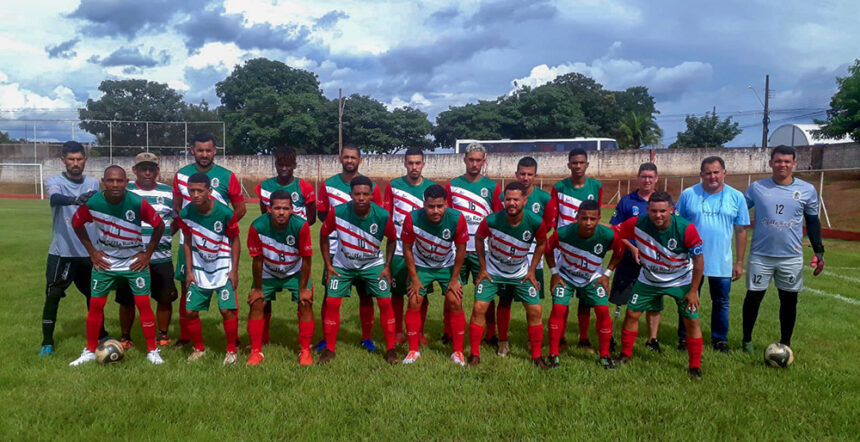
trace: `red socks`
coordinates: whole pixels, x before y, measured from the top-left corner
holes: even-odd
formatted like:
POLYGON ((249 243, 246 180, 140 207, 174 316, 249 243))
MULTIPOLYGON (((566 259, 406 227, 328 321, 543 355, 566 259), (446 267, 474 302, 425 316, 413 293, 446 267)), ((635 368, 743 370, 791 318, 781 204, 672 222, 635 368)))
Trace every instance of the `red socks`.
POLYGON ((270 341, 270 335, 269 331, 270 331, 271 312, 264 312, 263 317, 263 326, 262 331, 261 340, 263 344, 268 344, 270 341))
POLYGON ((504 306, 500 305, 497 309, 496 318, 498 329, 498 334, 499 340, 508 340, 508 336, 510 323, 511 319, 511 306, 504 306))
POLYGON ((541 357, 542 351, 543 327, 541 323, 537 325, 528 326, 528 331, 530 346, 531 346, 532 360, 541 357))
POLYGON ((410 310, 412 309, 406 311, 405 317, 407 334, 409 343, 409 351, 419 351, 419 333, 421 317, 420 316, 420 310, 410 310))
POLYGON ((701 368, 701 359, 703 344, 703 338, 687 338, 687 347, 689 358, 689 368, 701 368))
POLYGON ((612 321, 609 312, 608 306, 594 306, 596 318, 596 329, 598 337, 599 347, 599 353, 600 357, 609 356, 609 350, 612 333, 612 321))
POLYGON ((569 317, 570 309, 568 308, 565 313, 563 324, 561 330, 561 338, 559 339, 566 339, 566 325, 567 327, 569 317))
POLYGON ((394 315, 395 325, 395 334, 403 334, 404 330, 403 324, 404 322, 404 300, 405 296, 392 295, 391 300, 394 315))
POLYGON ((471 322, 469 326, 470 332, 470 345, 471 343, 470 351, 472 355, 480 357, 480 346, 484 329, 484 327, 477 325, 471 322))
POLYGON ((223 324, 227 345, 226 351, 229 353, 236 353, 237 351, 236 342, 238 338, 238 317, 235 316, 231 319, 224 319, 223 324))
POLYGON ((464 348, 465 329, 466 321, 464 312, 457 313, 447 313, 449 316, 449 336, 452 338, 453 352, 463 352, 464 348))
POLYGON ((496 336, 496 328, 495 301, 490 302, 485 314, 487 339, 491 339, 496 336))
POLYGON ((309 350, 314 332, 315 324, 314 320, 305 322, 300 320, 301 314, 296 315, 299 317, 299 327, 298 342, 301 350, 309 350))
POLYGON ((564 327, 565 320, 568 309, 568 307, 560 304, 554 304, 552 308, 548 324, 549 331, 550 355, 559 355, 559 343, 564 327))
MULTIPOLYGON (((386 349, 390 350, 394 348, 396 344, 396 339, 394 319, 394 315, 391 302, 391 298, 377 298, 377 302, 380 312, 380 322, 386 342, 386 349)), ((373 307, 371 303, 370 308, 370 328, 372 328, 373 318, 373 307)), ((370 338, 370 333, 368 331, 367 338, 370 338)))
POLYGON ((134 296, 135 303, 139 312, 141 326, 147 345, 147 351, 152 351, 156 349, 156 320, 150 304, 150 296, 146 295, 134 296))
POLYGON ((202 338, 202 329, 201 322, 199 317, 192 320, 186 320, 186 324, 190 339, 193 341, 195 350, 202 351, 206 350, 202 338))
POLYGON ((87 348, 90 351, 94 352, 98 345, 98 340, 104 317, 104 309, 107 301, 107 297, 91 297, 86 322, 87 348))
POLYGON ((580 303, 577 315, 578 319, 579 335, 579 340, 580 342, 588 340, 588 331, 590 324, 590 311, 589 307, 584 305, 580 303))
POLYGON ((326 316, 326 312, 327 308, 326 309, 327 301, 327 295, 324 294, 324 296, 321 304, 320 317, 322 323, 324 324, 326 316))
POLYGON ((180 294, 179 299, 179 306, 178 313, 179 317, 180 335, 180 340, 183 341, 191 340, 192 336, 188 327, 188 321, 186 318, 186 298, 184 294, 180 294))
POLYGON ((250 340, 252 353, 259 352, 261 351, 264 331, 265 327, 265 319, 253 320, 248 319, 248 332, 250 340))
POLYGON ((621 354, 632 358, 633 349, 636 338, 638 334, 638 330, 634 331, 629 331, 622 328, 621 337, 622 345, 622 349, 621 354))
POLYGON ((341 298, 327 298, 325 301, 325 318, 323 324, 324 334, 326 341, 326 348, 334 353, 336 346, 336 341, 340 323, 340 311, 342 300, 341 298))
MULTIPOLYGON (((366 298, 360 298, 359 311, 362 334, 362 340, 370 339, 374 321, 374 310, 372 298, 368 297, 366 298)), ((390 298, 389 301, 389 306, 390 305, 390 298)))

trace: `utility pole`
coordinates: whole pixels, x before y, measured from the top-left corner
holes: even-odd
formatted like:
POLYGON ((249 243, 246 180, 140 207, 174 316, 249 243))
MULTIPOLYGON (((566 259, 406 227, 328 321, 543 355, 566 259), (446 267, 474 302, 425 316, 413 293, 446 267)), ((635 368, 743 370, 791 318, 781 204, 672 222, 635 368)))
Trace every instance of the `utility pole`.
POLYGON ((762 146, 763 148, 767 148, 768 144, 768 134, 769 112, 768 103, 769 105, 769 75, 766 75, 766 81, 764 95, 764 108, 763 123, 762 146))
POLYGON ((342 127, 343 105, 342 92, 342 88, 339 88, 338 111, 338 135, 339 157, 342 152, 343 143, 342 132, 342 127))

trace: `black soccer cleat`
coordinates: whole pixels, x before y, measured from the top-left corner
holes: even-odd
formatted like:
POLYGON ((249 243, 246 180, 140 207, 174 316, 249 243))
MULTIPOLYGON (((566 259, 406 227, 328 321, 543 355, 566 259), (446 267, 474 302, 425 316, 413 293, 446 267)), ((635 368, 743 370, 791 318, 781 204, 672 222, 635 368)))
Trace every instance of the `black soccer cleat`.
POLYGON ((321 353, 317 362, 317 365, 324 365, 330 362, 334 359, 335 359, 335 352, 332 351, 326 348, 321 353))
POLYGON ((533 364, 537 367, 542 370, 547 370, 551 368, 546 362, 543 357, 538 357, 533 359, 532 360, 533 364))
POLYGON ((659 342, 656 338, 654 339, 648 340, 645 344, 645 345, 648 350, 662 354, 662 350, 660 346, 659 342))
POLYGON ((440 339, 442 344, 444 345, 448 345, 451 344, 452 340, 450 336, 447 334, 443 334, 440 339))
POLYGON ((592 354, 596 354, 596 352, 588 339, 578 341, 577 348, 586 352, 587 353, 592 354))
POLYGON ((712 344, 714 350, 718 352, 725 353, 729 353, 730 349, 728 343, 725 341, 717 341, 712 344))
POLYGON ((704 376, 700 367, 694 367, 688 369, 688 373, 689 373, 691 379, 700 379, 704 376))
POLYGON ((617 343, 613 336, 612 338, 611 336, 609 346, 610 352, 614 353, 616 351, 617 343))
POLYGON ((560 360, 558 355, 549 355, 546 361, 550 368, 556 368, 560 366, 560 360))
POLYGON ((614 365, 616 366, 623 365, 629 363, 632 359, 631 357, 622 353, 618 355, 618 356, 614 361, 614 365))
POLYGON ((494 347, 498 345, 499 339, 497 336, 491 336, 493 337, 486 338, 482 341, 486 344, 494 347))
POLYGON ((679 338, 677 348, 680 351, 687 351, 687 343, 686 338, 679 338))
POLYGON ((598 361, 599 364, 605 369, 613 369, 617 368, 613 360, 607 355, 608 356, 601 357, 598 361))
POLYGON ((561 337, 559 341, 559 351, 562 352, 566 352, 568 349, 568 342, 567 342, 565 337, 561 337))
POLYGON ((474 355, 470 355, 468 359, 468 365, 474 367, 479 365, 480 363, 480 356, 474 355))

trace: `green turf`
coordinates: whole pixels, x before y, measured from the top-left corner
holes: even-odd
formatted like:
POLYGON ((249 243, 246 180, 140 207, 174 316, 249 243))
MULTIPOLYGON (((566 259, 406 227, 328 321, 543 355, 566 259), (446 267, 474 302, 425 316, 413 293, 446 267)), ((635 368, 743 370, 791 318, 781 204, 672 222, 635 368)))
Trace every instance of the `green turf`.
MULTIPOLYGON (((594 358, 574 350, 562 355, 562 368, 541 373, 529 363, 523 308, 514 307, 511 336, 513 351, 509 358, 499 358, 487 347, 480 368, 462 368, 449 362, 450 349, 439 344, 442 298, 433 294, 427 329, 432 343, 415 365, 389 367, 378 352, 372 355, 361 349, 356 297, 345 301, 337 359, 327 367, 299 367, 295 356, 297 329, 295 306, 284 297, 275 303, 271 345, 263 349, 267 359, 258 368, 245 367, 247 353, 239 354, 242 364, 223 369, 224 339, 218 311, 203 313, 203 329, 209 352, 203 363, 186 364, 187 351, 163 350, 166 365, 152 366, 146 361, 139 326, 132 333, 138 344, 120 365, 67 367, 85 345, 85 308, 82 296, 73 288, 61 304, 53 358, 36 358, 41 338, 40 320, 44 287, 44 270, 51 223, 47 201, 0 200, 0 263, 4 284, 0 339, 3 357, 0 367, 0 439, 237 439, 537 439, 858 439, 860 402, 859 331, 857 324, 860 317, 860 256, 856 244, 828 240, 827 273, 814 279, 807 270, 808 291, 802 293, 793 348, 797 358, 793 367, 784 370, 765 368, 758 351, 752 356, 735 350, 728 356, 711 351, 707 337, 703 358, 704 380, 691 382, 686 375, 686 354, 674 350, 677 316, 674 308, 667 308, 659 336, 667 348, 662 356, 646 352, 641 332, 632 363, 612 372, 599 369, 594 358)), ((772 289, 763 304, 754 340, 759 349, 778 339, 777 298, 772 289)), ((739 348, 743 283, 733 287, 730 344, 739 348)), ((240 274, 240 300, 246 298, 250 280, 250 260, 244 251, 240 274)), ((117 334, 116 305, 111 302, 106 312, 108 330, 117 334)), ((242 304, 240 336, 246 342, 246 304, 242 304)), ((709 295, 703 294, 703 317, 710 319, 709 295)), ((320 261, 315 255, 314 279, 319 289, 320 261)), ((576 320, 572 314, 568 335, 575 340, 576 320)), ((241 222, 244 236, 252 215, 241 222)), ((376 327, 374 338, 381 344, 381 331, 376 327)), ((322 335, 317 323, 315 341, 322 335)))

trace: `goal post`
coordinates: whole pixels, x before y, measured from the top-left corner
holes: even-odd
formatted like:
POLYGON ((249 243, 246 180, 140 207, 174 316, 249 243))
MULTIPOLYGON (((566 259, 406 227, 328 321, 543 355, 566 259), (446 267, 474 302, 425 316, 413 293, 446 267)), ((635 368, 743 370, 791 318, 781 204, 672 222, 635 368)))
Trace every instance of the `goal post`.
POLYGON ((43 166, 39 163, 0 163, 0 194, 20 195, 19 189, 26 188, 31 180, 34 184, 34 189, 33 196, 38 195, 38 198, 43 200, 45 196, 44 191, 44 185, 43 166), (31 169, 29 173, 25 170, 31 169), (3 190, 12 190, 7 192, 3 190))

